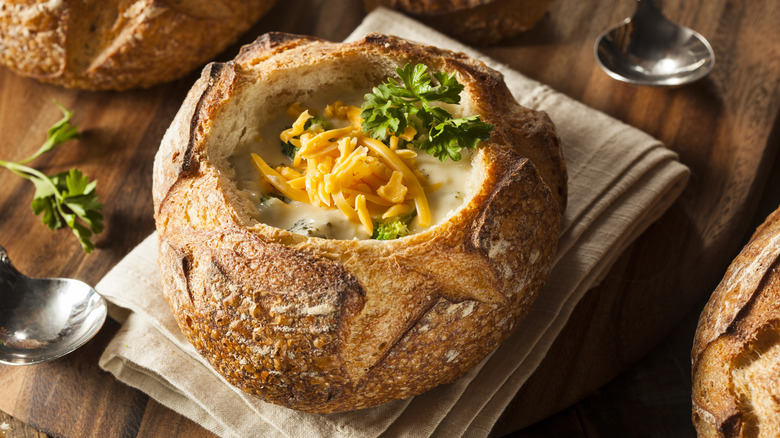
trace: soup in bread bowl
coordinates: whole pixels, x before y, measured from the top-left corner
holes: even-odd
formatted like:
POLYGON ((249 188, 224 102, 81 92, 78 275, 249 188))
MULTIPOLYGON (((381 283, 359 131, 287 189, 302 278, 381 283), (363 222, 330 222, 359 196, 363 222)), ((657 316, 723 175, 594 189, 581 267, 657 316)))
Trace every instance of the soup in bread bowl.
POLYGON ((187 97, 162 142, 154 164, 154 200, 163 291, 185 336, 228 382, 266 401, 309 412, 335 412, 365 408, 415 395, 457 378, 482 360, 517 328, 537 297, 551 269, 566 201, 566 170, 555 127, 546 114, 524 108, 515 101, 499 73, 465 55, 374 33, 356 42, 334 43, 303 36, 269 33, 243 49, 232 62, 207 66, 187 97))

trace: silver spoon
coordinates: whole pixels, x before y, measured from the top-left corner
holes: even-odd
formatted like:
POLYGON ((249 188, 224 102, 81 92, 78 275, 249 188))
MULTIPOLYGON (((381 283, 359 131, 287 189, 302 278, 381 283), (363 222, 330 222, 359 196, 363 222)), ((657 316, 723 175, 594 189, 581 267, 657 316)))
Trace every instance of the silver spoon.
POLYGON ((0 245, 0 363, 12 365, 24 365, 44 362, 60 357, 73 351, 87 342, 99 331, 107 316, 107 306, 105 300, 92 288, 81 281, 70 279, 38 279, 25 276, 13 267, 5 249, 0 245))
POLYGON ((698 33, 688 28, 672 22, 664 17, 657 4, 657 0, 637 0, 637 8, 633 16, 614 27, 601 34, 597 40, 594 49, 597 62, 608 75, 615 79, 637 85, 676 86, 692 82, 704 77, 712 70, 715 60, 714 52, 707 40, 698 33))

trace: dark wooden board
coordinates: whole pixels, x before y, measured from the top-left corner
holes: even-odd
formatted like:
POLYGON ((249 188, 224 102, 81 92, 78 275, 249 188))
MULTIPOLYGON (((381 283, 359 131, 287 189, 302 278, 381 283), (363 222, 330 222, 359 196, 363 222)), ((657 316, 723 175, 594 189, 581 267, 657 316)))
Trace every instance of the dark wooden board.
MULTIPOLYGON (((626 252, 601 285, 586 295, 538 371, 534 374, 496 428, 497 435, 521 428, 570 406, 636 363, 686 318, 693 318, 754 225, 751 221, 777 149, 777 125, 780 100, 780 3, 773 0, 700 0, 665 2, 666 15, 699 31, 711 41, 718 60, 712 75, 696 84, 678 89, 635 87, 616 82, 599 70, 593 58, 593 43, 597 34, 631 13, 634 1, 610 3, 554 0, 547 15, 535 29, 483 51, 523 73, 663 140, 692 169, 692 180, 680 200, 626 252)), ((94 284, 131 249, 153 230, 151 199, 151 165, 158 143, 195 76, 142 91, 93 93, 65 90, 20 77, 0 68, 0 158, 19 159, 34 151, 43 140, 46 128, 60 116, 52 101, 56 98, 76 112, 75 120, 85 133, 84 138, 34 162, 46 172, 57 172, 75 166, 99 181, 98 193, 105 203, 107 230, 96 239, 97 251, 85 257, 69 231, 49 232, 29 210, 33 187, 8 172, 0 172, 0 238, 18 268, 31 276, 69 276, 94 284)), ((72 355, 47 364, 28 367, 0 366, 0 409, 39 430, 54 436, 209 436, 208 432, 98 369, 97 358, 118 326, 110 322, 92 342, 72 355)), ((349 34, 365 15, 358 0, 291 0, 279 3, 241 42, 247 42, 265 31, 288 31, 339 40, 349 34)), ((554 419, 536 425, 529 436, 573 436, 566 419, 577 417, 585 436, 607 436, 603 424, 611 419, 608 411, 624 404, 639 387, 627 381, 586 399, 554 419)), ((656 366, 658 382, 688 364, 666 367, 656 366)), ((219 57, 228 60, 237 50, 238 44, 219 57)))

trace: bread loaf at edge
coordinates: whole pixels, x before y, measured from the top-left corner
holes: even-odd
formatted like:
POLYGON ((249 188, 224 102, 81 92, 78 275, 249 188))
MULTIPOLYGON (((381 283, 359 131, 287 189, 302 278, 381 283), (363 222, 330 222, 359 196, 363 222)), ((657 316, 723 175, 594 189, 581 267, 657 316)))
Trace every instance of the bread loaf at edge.
POLYGON ((731 264, 700 316, 692 353, 693 379, 693 420, 700 437, 780 437, 780 266, 780 208, 770 215, 756 231, 749 242, 731 264))
POLYGON ((428 25, 471 45, 491 45, 534 27, 547 11, 551 0, 364 0, 364 7, 369 11, 381 6, 404 12, 428 25))
POLYGON ((47 0, 28 0, 18 1, 0 0, 0 62, 19 74, 64 87, 94 90, 120 90, 139 87, 147 87, 181 77, 211 59, 239 37, 273 5, 276 0, 47 0))

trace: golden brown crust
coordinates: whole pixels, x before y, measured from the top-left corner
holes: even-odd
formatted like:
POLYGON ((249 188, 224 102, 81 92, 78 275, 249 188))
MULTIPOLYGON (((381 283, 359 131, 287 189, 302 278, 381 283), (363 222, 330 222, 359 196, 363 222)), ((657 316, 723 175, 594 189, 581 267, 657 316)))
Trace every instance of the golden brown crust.
POLYGON ((488 45, 530 29, 545 15, 551 0, 363 0, 366 10, 372 10, 380 6, 401 11, 443 32, 469 44, 480 45, 488 45))
POLYGON ((216 1, 194 0, 97 0, 86 1, 65 0, 25 0, 0 2, 0 62, 20 74, 65 87, 95 90, 117 90, 139 87, 147 87, 181 77, 212 58, 232 43, 271 7, 275 0, 220 0, 216 1))
POLYGON ((165 294, 185 335, 229 382, 266 400, 297 409, 324 413, 358 409, 417 394, 454 379, 475 365, 508 336, 528 312, 550 270, 566 197, 566 177, 559 142, 549 119, 505 99, 512 98, 498 73, 460 54, 373 34, 358 42, 341 44, 282 34, 267 34, 242 50, 234 62, 209 65, 191 91, 163 141, 155 161, 154 200, 165 294), (443 224, 394 241, 331 240, 306 237, 252 222, 235 188, 225 157, 235 139, 242 136, 259 100, 282 108, 290 86, 316 88, 342 74, 344 83, 375 84, 407 62, 424 62, 434 70, 456 72, 474 110, 497 128, 489 141, 482 144, 474 159, 477 187, 471 200, 443 224))
POLYGON ((693 375, 693 419, 700 436, 725 437, 750 436, 780 436, 780 328, 780 212, 779 208, 757 229, 750 241, 732 263, 701 314, 692 351, 693 375))

